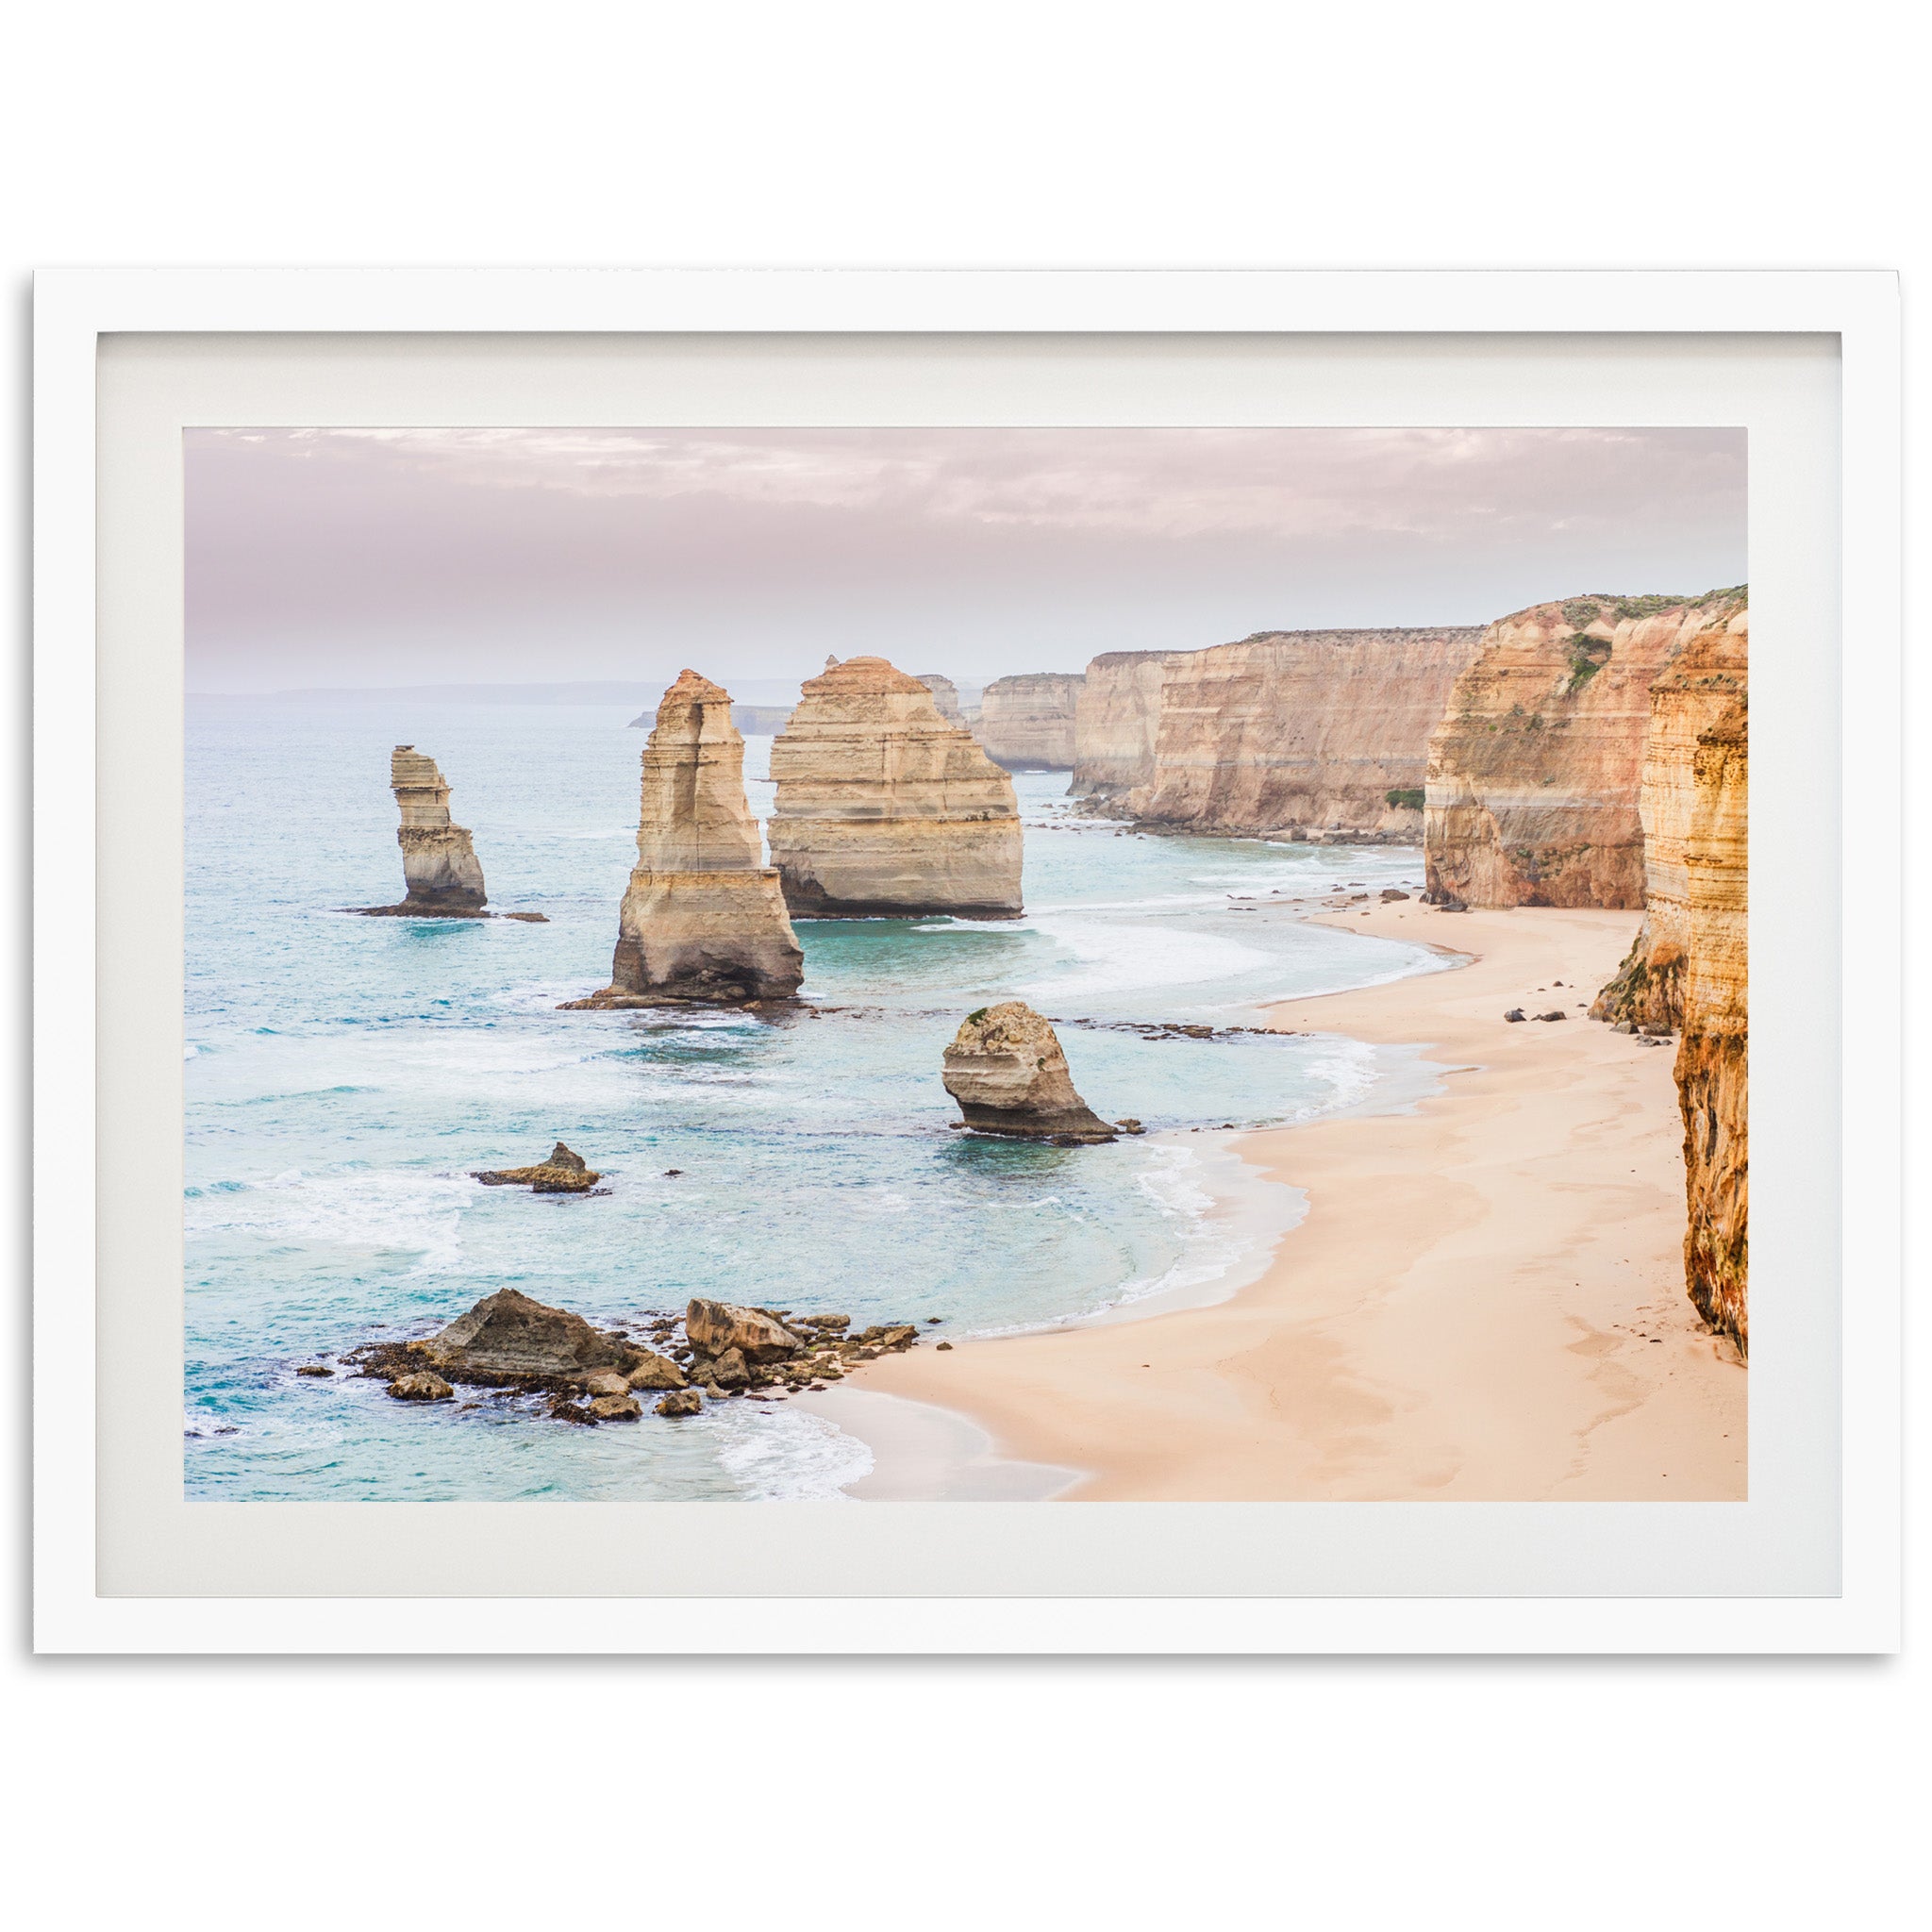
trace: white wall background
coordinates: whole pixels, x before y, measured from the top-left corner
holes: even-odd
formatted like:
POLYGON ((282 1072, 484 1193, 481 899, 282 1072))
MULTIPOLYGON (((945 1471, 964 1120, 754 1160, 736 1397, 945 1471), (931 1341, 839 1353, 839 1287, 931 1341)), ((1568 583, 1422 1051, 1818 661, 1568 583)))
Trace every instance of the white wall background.
MULTIPOLYGON (((1906 10, 1861 0, 1802 15, 1690 0, 1613 8, 1097 4, 565 4, 80 5, 15 22, 0 152, 12 380, 0 392, 10 450, 25 452, 26 274, 34 265, 175 263, 1085 266, 1900 267, 1915 354, 1929 235, 1917 196, 1922 75, 1902 42, 1906 10)), ((675 1665, 33 1663, 25 1655, 25 1301, 5 1326, 13 1409, 0 1756, 9 1898, 27 1924, 399 1924, 431 1916, 759 1914, 811 1924, 1135 1924, 1247 1912, 1317 1926, 1878 1925, 1907 1921, 1928 1708, 1924 1657, 1886 1662, 675 1665)), ((5 692, 13 746, 24 746, 26 463, 0 471, 19 644, 5 692)), ((26 1172, 22 1106, 0 1158, 17 1218, 26 1172)), ((24 832, 4 844, 11 905, 25 906, 24 832)), ((18 1092, 25 1065, 18 1024, 4 1040, 18 1092)), ((6 796, 25 809, 24 751, 6 796)))

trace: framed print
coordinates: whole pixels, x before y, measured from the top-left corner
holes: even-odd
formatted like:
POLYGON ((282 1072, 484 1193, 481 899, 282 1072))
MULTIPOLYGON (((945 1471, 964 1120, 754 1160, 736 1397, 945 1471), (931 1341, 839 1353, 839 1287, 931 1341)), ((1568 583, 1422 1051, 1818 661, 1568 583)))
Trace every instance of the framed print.
POLYGON ((47 1649, 888 1650, 1865 1650, 1896 1641, 1898 1082, 1872 1036, 1898 1017, 1898 758, 1862 725, 1899 688, 1896 288, 1884 275, 756 275, 491 273, 54 273, 38 291, 37 1639, 47 1649))

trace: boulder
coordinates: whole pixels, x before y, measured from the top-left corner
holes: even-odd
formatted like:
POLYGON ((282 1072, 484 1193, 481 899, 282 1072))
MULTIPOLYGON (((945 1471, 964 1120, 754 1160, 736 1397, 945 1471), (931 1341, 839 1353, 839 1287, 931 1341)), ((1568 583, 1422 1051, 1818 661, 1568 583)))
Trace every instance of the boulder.
POLYGON ((1404 891, 1395 889, 1383 889, 1380 893, 1380 900, 1385 903, 1407 900, 1410 897, 1409 893, 1404 891))
POLYGON ((655 1406, 655 1412, 660 1416, 670 1418, 686 1417, 702 1413, 703 1401, 695 1391, 687 1389, 665 1394, 655 1406))
POLYGON ((333 1377, 335 1371, 326 1365, 319 1364, 306 1364, 299 1366, 296 1372, 298 1376, 323 1378, 333 1377))
POLYGON ((1535 1018, 1539 1021, 1543 1022, 1559 1022, 1567 1020, 1568 1016, 1562 1009, 1554 1009, 1538 1014, 1535 1018))
POLYGON ((625 1375, 615 1369, 599 1369, 584 1377, 582 1385, 586 1393, 596 1398, 613 1398, 626 1395, 630 1386, 625 1375))
POLYGON ((645 1352, 596 1329, 579 1316, 541 1303, 508 1288, 486 1298, 428 1341, 424 1350, 439 1370, 463 1378, 579 1378, 592 1370, 609 1368, 627 1373, 645 1352))
POLYGON ((439 1401, 452 1399, 454 1391, 450 1384, 439 1375, 428 1372, 417 1372, 398 1376, 390 1382, 388 1391, 391 1398, 406 1401, 439 1401))
POLYGON ((1051 1024, 1024 1002, 1009 1001, 969 1014, 945 1050, 942 1077, 946 1090, 960 1107, 966 1126, 980 1132, 1024 1138, 1096 1142, 1115 1140, 1115 1130, 1092 1112, 1074 1089, 1066 1058, 1051 1024))
POLYGON ((487 1186, 523 1185, 539 1193, 584 1192, 591 1189, 602 1176, 588 1168, 587 1163, 559 1141, 546 1160, 537 1165, 508 1170, 473 1172, 471 1177, 487 1186))
POLYGON ((687 1378, 675 1363, 659 1354, 647 1352, 643 1360, 629 1372, 626 1384, 630 1390, 663 1391, 681 1390, 687 1386, 687 1378))
POLYGON ((688 1305, 685 1323, 686 1334, 694 1349, 715 1357, 736 1349, 746 1362, 773 1361, 790 1356, 805 1345, 802 1338, 763 1309, 694 1298, 688 1305))
POLYGON ((617 1394, 602 1394, 591 1403, 589 1412, 598 1422, 627 1422, 641 1420, 641 1407, 635 1398, 626 1393, 617 1394))
POLYGON ((1525 1021, 1526 1015, 1521 1008, 1508 1009, 1503 1016, 1506 1022, 1512 1023, 1522 1023, 1525 1021))
POLYGON ((732 1346, 709 1364, 711 1380, 725 1389, 743 1387, 750 1379, 744 1356, 739 1348, 732 1346))

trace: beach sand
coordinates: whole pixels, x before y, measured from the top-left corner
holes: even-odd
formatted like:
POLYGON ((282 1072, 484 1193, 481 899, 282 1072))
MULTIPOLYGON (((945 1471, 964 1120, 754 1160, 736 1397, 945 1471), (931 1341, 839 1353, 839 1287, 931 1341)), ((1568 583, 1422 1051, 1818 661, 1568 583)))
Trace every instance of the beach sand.
MULTIPOLYGON (((1243 1157, 1308 1193, 1310 1206, 1260 1278, 1221 1305, 886 1357, 859 1372, 861 1389, 945 1407, 971 1419, 999 1456, 1083 1473, 1058 1494, 1069 1500, 1731 1500, 1746 1495, 1746 1369, 1697 1322, 1683 1288, 1684 1179, 1671 1051, 1587 1021, 1583 1009, 1625 953, 1641 914, 1541 908, 1444 915, 1411 901, 1328 916, 1346 929, 1427 942, 1472 957, 1457 970, 1273 1008, 1271 1024, 1388 1044, 1424 1042, 1443 1089, 1405 1113, 1359 1113, 1241 1138, 1243 1157), (1531 1014, 1564 1008, 1568 1022, 1505 1024, 1503 1011, 1520 1006, 1531 1014)), ((847 1410, 840 1424, 872 1441, 863 1415, 847 1410)), ((873 1495, 906 1494, 903 1483, 878 1478, 873 1495)), ((884 1439, 872 1444, 885 1472, 892 1452, 884 1439)))

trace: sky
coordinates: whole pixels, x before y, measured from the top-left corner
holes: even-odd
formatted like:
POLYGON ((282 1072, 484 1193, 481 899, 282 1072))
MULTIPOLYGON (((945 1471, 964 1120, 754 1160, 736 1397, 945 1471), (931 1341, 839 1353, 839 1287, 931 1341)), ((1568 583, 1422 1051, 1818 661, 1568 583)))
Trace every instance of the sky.
POLYGON ((1745 432, 1720 428, 198 428, 186 431, 188 689, 203 692, 623 679, 660 686, 688 664, 729 687, 793 680, 862 652, 971 684, 1026 671, 1077 671, 1106 649, 1192 649, 1274 629, 1485 624, 1531 604, 1589 591, 1691 593, 1745 580, 1745 432))

